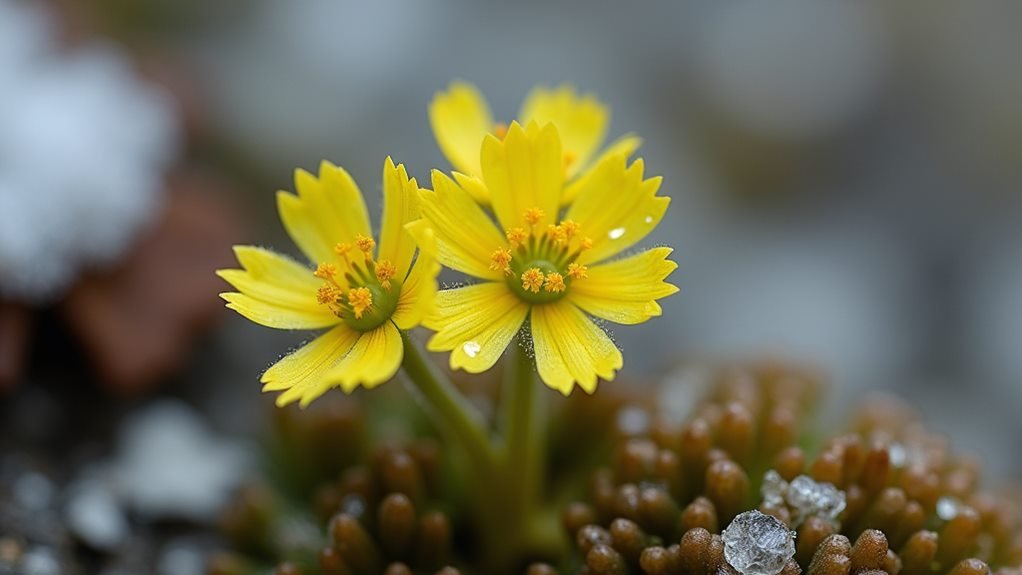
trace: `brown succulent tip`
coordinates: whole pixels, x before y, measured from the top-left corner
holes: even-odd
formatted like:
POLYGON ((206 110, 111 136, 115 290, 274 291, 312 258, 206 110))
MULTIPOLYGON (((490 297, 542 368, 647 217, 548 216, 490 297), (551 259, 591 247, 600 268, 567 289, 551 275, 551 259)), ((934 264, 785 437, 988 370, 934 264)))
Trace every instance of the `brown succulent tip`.
POLYGON ((869 571, 884 570, 887 553, 889 549, 888 542, 884 534, 877 530, 867 528, 858 538, 852 547, 849 555, 851 559, 851 574, 856 575, 869 571))
POLYGON ((277 566, 274 571, 275 575, 301 575, 302 573, 301 569, 298 566, 291 562, 285 562, 278 565, 277 566))
POLYGON ((711 501, 704 497, 700 496, 691 502, 683 511, 680 518, 680 532, 684 533, 692 529, 698 528, 702 528, 710 532, 716 532, 720 529, 716 509, 711 501))
POLYGON ((392 556, 402 557, 407 553, 415 535, 417 519, 415 506, 407 496, 401 493, 394 493, 385 497, 378 507, 377 527, 380 542, 388 554, 392 556))
POLYGON ((412 575, 413 573, 409 567, 403 563, 395 562, 387 566, 382 575, 412 575))
POLYGON ((558 575, 558 571, 549 564, 541 563, 534 563, 529 565, 526 571, 526 575, 558 575))
POLYGON ((628 569, 624 559, 616 550, 608 545, 602 544, 596 544, 585 556, 586 565, 594 575, 628 575, 628 569))
POLYGON ((595 511, 587 504, 580 502, 572 502, 566 506, 562 514, 562 524, 570 537, 574 538, 580 529, 586 525, 594 523, 597 520, 595 511))
POLYGON ((329 529, 334 546, 347 563, 358 572, 380 572, 382 568, 382 560, 379 551, 370 535, 356 518, 341 512, 331 520, 329 529))
POLYGON ((982 560, 974 558, 965 559, 956 564, 950 571, 948 575, 987 575, 991 572, 989 566, 982 560))

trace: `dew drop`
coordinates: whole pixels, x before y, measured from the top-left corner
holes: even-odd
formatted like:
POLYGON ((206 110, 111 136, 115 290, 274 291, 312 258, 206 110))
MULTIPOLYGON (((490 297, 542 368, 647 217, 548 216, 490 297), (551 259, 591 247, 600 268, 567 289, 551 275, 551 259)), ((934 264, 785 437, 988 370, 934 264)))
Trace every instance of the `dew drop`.
POLYGON ((644 220, 646 224, 651 224, 653 221, 653 217, 651 216, 646 216, 644 220))
POLYGON ((468 341, 463 344, 463 350, 466 355, 471 358, 475 358, 481 349, 480 344, 474 341, 468 341))
POLYGON ((944 496, 939 499, 936 505, 936 512, 939 518, 946 521, 949 521, 957 516, 960 511, 961 504, 955 498, 948 496, 944 496))
POLYGON ((621 227, 610 230, 608 233, 608 237, 613 240, 616 240, 622 237, 625 233, 625 228, 621 227))

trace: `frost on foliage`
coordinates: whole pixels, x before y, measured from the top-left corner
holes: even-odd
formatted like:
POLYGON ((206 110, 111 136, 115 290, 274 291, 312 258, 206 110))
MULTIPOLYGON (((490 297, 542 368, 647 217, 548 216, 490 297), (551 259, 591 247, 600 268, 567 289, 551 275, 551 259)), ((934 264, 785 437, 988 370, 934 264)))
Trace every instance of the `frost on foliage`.
POLYGON ((177 118, 166 94, 138 79, 127 57, 112 45, 98 42, 70 51, 59 51, 51 22, 39 4, 0 0, 0 221, 0 296, 38 304, 60 296, 84 267, 105 265, 121 255, 158 206, 165 168, 174 157, 178 143, 177 118))

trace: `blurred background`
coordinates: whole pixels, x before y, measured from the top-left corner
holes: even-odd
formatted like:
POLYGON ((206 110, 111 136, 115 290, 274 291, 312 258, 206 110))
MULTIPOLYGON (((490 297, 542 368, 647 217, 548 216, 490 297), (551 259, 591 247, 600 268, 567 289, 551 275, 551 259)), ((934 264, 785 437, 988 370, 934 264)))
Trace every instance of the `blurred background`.
MULTIPOLYGON (((890 390, 908 399, 959 448, 981 454, 994 481, 1018 480, 1022 469, 1017 443, 1022 434, 1022 99, 1022 4, 998 1, 906 3, 785 0, 770 2, 683 2, 640 7, 588 2, 446 3, 382 0, 357 5, 323 0, 68 0, 36 1, 0 0, 0 445, 0 534, 24 513, 52 510, 85 522, 94 549, 123 549, 130 520, 171 515, 202 523, 252 462, 248 446, 267 418, 257 373, 308 334, 273 332, 226 313, 215 294, 225 288, 211 271, 232 264, 230 243, 253 243, 295 253, 275 216, 274 190, 291 189, 293 168, 314 169, 324 157, 350 170, 378 218, 381 160, 389 154, 425 183, 431 168, 448 168, 433 139, 425 110, 433 95, 458 78, 478 85, 498 118, 512 119, 530 87, 568 83, 595 94, 613 110, 610 136, 640 134, 648 173, 664 175, 662 193, 674 198, 664 222, 645 243, 674 246, 679 294, 663 302, 664 316, 641 326, 613 329, 627 360, 621 380, 652 379, 678 365, 767 355, 813 364, 831 375, 833 412, 870 390, 890 390), (199 483, 172 484, 175 472, 199 483), (148 484, 147 490, 103 487, 148 484)), ((189 573, 204 542, 185 534, 139 554, 158 557, 161 573, 189 573)), ((61 560, 56 544, 33 559, 40 575, 61 560)), ((131 553, 121 552, 106 572, 131 572, 131 553)))

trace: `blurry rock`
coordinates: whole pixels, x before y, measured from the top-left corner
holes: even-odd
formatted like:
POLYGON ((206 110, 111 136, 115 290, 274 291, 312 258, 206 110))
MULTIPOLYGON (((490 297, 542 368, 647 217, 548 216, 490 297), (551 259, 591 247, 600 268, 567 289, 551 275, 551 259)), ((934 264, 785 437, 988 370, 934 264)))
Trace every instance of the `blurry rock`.
POLYGON ((124 513, 109 486, 96 479, 87 479, 69 489, 69 498, 65 510, 65 519, 68 527, 78 539, 93 549, 105 551, 112 551, 121 545, 130 533, 130 528, 124 513))
POLYGON ((131 509, 148 519, 182 519, 203 522, 213 518, 249 467, 249 454, 242 446, 218 437, 209 430, 196 412, 183 403, 167 400, 153 405, 139 413, 122 427, 117 457, 108 470, 117 494, 131 509))
POLYGON ((114 270, 91 274, 78 283, 62 305, 61 312, 88 351, 103 380, 116 390, 127 391, 149 387, 181 364, 192 347, 193 340, 221 311, 218 301, 208 295, 217 292, 220 284, 213 271, 230 263, 229 245, 239 236, 232 212, 215 197, 222 183, 205 174, 190 171, 177 174, 170 182, 166 208, 159 222, 114 270))
POLYGON ((65 572, 53 550, 45 547, 37 547, 30 550, 22 557, 20 573, 24 575, 60 575, 65 572))
POLYGON ((0 390, 9 389, 17 384, 23 369, 31 332, 31 317, 29 311, 23 306, 9 302, 0 302, 0 390))
POLYGON ((156 570, 157 575, 203 575, 206 571, 206 554, 200 545, 194 541, 182 538, 173 540, 165 546, 157 561, 156 570))
POLYGON ((51 481, 41 473, 29 472, 20 476, 15 482, 12 489, 15 503, 28 511, 38 511, 46 509, 51 505, 54 494, 54 487, 51 481))

